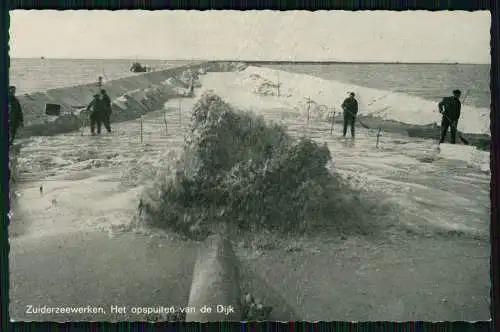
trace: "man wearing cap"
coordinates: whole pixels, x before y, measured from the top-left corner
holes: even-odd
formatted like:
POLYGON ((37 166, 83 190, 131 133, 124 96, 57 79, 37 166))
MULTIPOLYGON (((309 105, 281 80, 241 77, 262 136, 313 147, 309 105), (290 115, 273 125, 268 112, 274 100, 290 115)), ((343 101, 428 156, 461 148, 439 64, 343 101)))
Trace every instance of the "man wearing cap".
POLYGON ((456 144, 457 129, 458 121, 460 117, 461 111, 461 104, 460 100, 461 92, 460 90, 453 90, 453 96, 443 98, 443 100, 438 104, 439 112, 443 115, 441 125, 441 134, 440 143, 443 143, 447 134, 448 128, 450 128, 451 136, 451 143, 456 144))
POLYGON ((110 118, 112 110, 110 97, 107 94, 106 90, 102 89, 101 91, 102 101, 103 123, 108 133, 111 133, 110 118))
POLYGON ((352 139, 355 137, 355 122, 358 111, 358 103, 355 98, 355 93, 350 91, 349 98, 345 99, 341 106, 343 110, 344 121, 343 128, 343 137, 345 137, 347 132, 347 127, 350 125, 352 139))
POLYGON ((103 112, 102 101, 99 93, 94 95, 94 98, 90 103, 87 108, 87 111, 91 110, 90 113, 90 124, 91 134, 95 136, 95 130, 97 126, 97 134, 100 134, 103 122, 103 112))
POLYGON ((20 104, 18 100, 15 95, 16 91, 15 86, 9 86, 9 91, 8 97, 9 113, 10 135, 9 145, 12 145, 18 129, 24 125, 24 121, 22 109, 20 104))

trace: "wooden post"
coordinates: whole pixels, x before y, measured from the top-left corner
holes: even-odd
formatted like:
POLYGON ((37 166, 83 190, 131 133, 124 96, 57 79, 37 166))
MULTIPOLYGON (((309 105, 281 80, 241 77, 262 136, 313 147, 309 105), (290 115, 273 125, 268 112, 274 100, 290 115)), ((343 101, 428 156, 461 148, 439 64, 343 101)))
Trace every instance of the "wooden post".
POLYGON ((190 79, 189 95, 191 97, 195 96, 194 95, 194 78, 192 75, 190 79))
POLYGON ((81 111, 86 113, 83 113, 80 125, 81 136, 85 135, 84 134, 85 127, 86 123, 87 111, 81 111))
POLYGON ((280 83, 279 70, 277 73, 277 96, 280 97, 280 83))
POLYGON ((140 141, 142 145, 143 142, 143 117, 141 114, 140 121, 140 141))
POLYGON ((179 104, 178 108, 179 114, 179 122, 182 126, 182 120, 181 105, 181 101, 179 98, 179 104))
POLYGON ((376 144, 376 148, 380 147, 379 146, 379 139, 381 135, 381 128, 378 128, 377 137, 376 144))
MULTIPOLYGON (((335 127, 336 121, 336 109, 334 106, 333 111, 334 115, 333 124, 335 127)), ((340 112, 339 115, 341 114, 340 112)))
POLYGON ((164 112, 164 122, 166 133, 167 136, 168 134, 167 119, 166 110, 164 112))
POLYGON ((310 97, 308 97, 307 100, 307 123, 309 126, 310 114, 310 106, 311 100, 310 102, 310 97))
POLYGON ((335 108, 333 108, 333 112, 331 112, 332 116, 332 118, 331 129, 330 134, 333 135, 333 131, 335 124, 336 116, 335 112, 335 108))

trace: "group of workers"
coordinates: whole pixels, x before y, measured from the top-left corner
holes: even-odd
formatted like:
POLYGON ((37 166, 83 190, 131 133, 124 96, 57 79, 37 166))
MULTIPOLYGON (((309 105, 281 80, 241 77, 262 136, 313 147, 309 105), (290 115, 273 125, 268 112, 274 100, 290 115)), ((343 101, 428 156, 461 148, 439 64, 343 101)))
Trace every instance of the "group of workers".
MULTIPOLYGON (((89 112, 90 126, 91 134, 96 136, 96 128, 97 130, 97 134, 100 134, 103 124, 109 134, 111 131, 110 118, 112 113, 111 100, 105 89, 101 89, 99 93, 94 95, 93 99, 87 107, 87 112, 89 112)), ((9 124, 9 146, 12 146, 18 130, 24 125, 24 118, 21 105, 16 96, 16 86, 9 86, 8 96, 9 116, 8 120, 9 124)))
MULTIPOLYGON (((457 134, 457 127, 461 112, 461 90, 454 90, 452 96, 444 98, 438 105, 439 111, 442 115, 440 143, 443 143, 449 128, 451 133, 451 143, 455 145, 457 134)), ((103 124, 109 134, 111 131, 110 118, 112 113, 111 100, 106 91, 102 88, 99 93, 95 94, 93 99, 87 107, 89 114, 91 135, 100 134, 103 124)), ((23 112, 20 104, 15 95, 17 89, 10 85, 8 98, 9 110, 9 123, 10 131, 9 144, 12 145, 18 129, 24 125, 23 112)), ((350 92, 349 97, 344 100, 341 106, 343 110, 343 137, 346 137, 348 126, 350 129, 352 138, 355 138, 355 125, 358 112, 358 104, 354 92, 350 92)))
MULTIPOLYGON (((453 91, 453 95, 449 97, 445 97, 438 105, 439 111, 442 115, 441 128, 441 134, 439 143, 443 143, 447 135, 448 129, 450 129, 451 135, 451 143, 456 145, 457 127, 461 112, 461 103, 460 99, 461 95, 461 91, 457 89, 453 91)), ((343 137, 346 136, 348 127, 350 126, 351 136, 355 138, 355 124, 358 111, 358 103, 355 97, 355 93, 350 91, 349 97, 344 100, 341 106, 343 110, 343 137)))
POLYGON ((101 134, 101 131, 103 124, 108 133, 111 133, 110 119, 112 111, 111 100, 107 93, 103 88, 99 91, 101 92, 94 95, 93 99, 87 107, 87 111, 89 111, 90 126, 91 134, 96 136, 96 128, 97 130, 97 135, 101 134))

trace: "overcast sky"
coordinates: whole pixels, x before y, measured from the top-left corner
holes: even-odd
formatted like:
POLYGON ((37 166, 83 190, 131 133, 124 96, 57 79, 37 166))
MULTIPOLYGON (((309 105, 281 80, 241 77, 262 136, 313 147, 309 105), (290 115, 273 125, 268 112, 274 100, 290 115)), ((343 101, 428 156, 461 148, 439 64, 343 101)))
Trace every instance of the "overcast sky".
POLYGON ((491 19, 489 11, 469 12, 445 11, 441 12, 413 11, 402 12, 374 11, 353 12, 345 11, 319 11, 315 12, 299 11, 281 12, 263 11, 80 11, 17 10, 11 11, 10 40, 10 57, 83 58, 144 58, 178 60, 247 60, 340 61, 431 62, 490 63, 490 27, 491 19))

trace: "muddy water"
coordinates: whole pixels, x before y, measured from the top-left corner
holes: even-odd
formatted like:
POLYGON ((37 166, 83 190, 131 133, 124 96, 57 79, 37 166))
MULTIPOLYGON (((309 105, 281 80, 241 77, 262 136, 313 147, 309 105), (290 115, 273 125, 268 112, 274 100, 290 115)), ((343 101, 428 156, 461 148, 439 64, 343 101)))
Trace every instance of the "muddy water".
POLYGON ((184 128, 188 126, 189 116, 187 112, 181 113, 182 117, 180 122, 178 108, 148 113, 142 120, 142 144, 141 140, 141 120, 112 124, 112 134, 104 132, 99 136, 91 136, 87 127, 83 134, 77 132, 49 137, 34 137, 20 142, 22 146, 18 162, 20 180, 16 188, 17 195, 13 208, 16 223, 11 224, 10 235, 28 234, 43 234, 85 227, 100 229, 108 227, 112 224, 116 228, 121 223, 128 224, 136 210, 138 199, 143 183, 151 179, 148 172, 155 162, 159 162, 167 151, 178 149, 182 146, 184 128), (59 210, 70 214, 64 218, 58 214, 59 210), (39 211, 38 216, 32 211, 39 211), (165 128, 165 118, 168 124, 165 128))
POLYGON ((304 136, 312 138, 321 143, 326 143, 332 154, 332 168, 342 174, 353 186, 366 189, 384 196, 399 207, 400 221, 408 226, 422 230, 442 229, 463 232, 476 235, 487 236, 490 222, 490 202, 489 193, 490 177, 489 172, 482 171, 479 166, 461 161, 442 158, 436 149, 435 143, 430 140, 419 140, 403 135, 382 132, 377 148, 377 131, 356 127, 356 140, 351 140, 349 131, 346 139, 341 137, 342 130, 341 125, 336 125, 331 135, 328 124, 312 120, 308 126, 300 117, 287 117, 284 121, 281 113, 285 111, 273 109, 265 112, 265 117, 287 125, 290 133, 296 136, 304 136))
POLYGON ((377 149, 376 142, 377 132, 357 126, 356 141, 341 139, 341 124, 337 123, 331 135, 331 125, 321 121, 311 115, 309 123, 303 107, 290 103, 287 99, 274 96, 260 96, 239 83, 238 74, 236 73, 230 77, 214 74, 204 77, 202 83, 233 105, 256 112, 269 120, 286 125, 290 134, 297 136, 308 136, 321 143, 326 143, 330 149, 333 160, 332 167, 347 178, 352 185, 365 188, 396 204, 394 213, 401 224, 421 231, 450 230, 489 237, 490 211, 489 186, 490 182, 489 168, 484 166, 484 159, 490 158, 478 152, 471 162, 451 160, 437 153, 434 141, 411 138, 406 135, 382 132, 377 149))
MULTIPOLYGON (((395 134, 383 133, 376 148, 376 132, 358 126, 355 141, 340 138, 341 126, 337 124, 330 135, 330 124, 313 120, 308 125, 304 118, 288 108, 277 109, 275 102, 271 108, 262 107, 258 110, 266 119, 286 125, 290 134, 297 136, 307 136, 327 145, 331 150, 333 161, 331 166, 348 180, 353 186, 367 189, 390 200, 394 204, 401 223, 421 230, 438 229, 451 230, 487 236, 489 227, 489 174, 463 162, 442 159, 436 151, 433 142, 429 140, 419 140, 395 134)), ((50 181, 50 177, 67 177, 78 171, 104 169, 115 174, 125 185, 127 177, 133 177, 140 173, 142 164, 158 160, 168 149, 179 149, 182 145, 184 135, 189 125, 189 111, 196 100, 172 100, 167 105, 167 110, 152 112, 143 117, 141 142, 141 120, 114 124, 112 134, 105 133, 98 137, 89 136, 87 128, 83 135, 76 133, 47 137, 36 137, 24 142, 19 162, 21 182, 50 181)))
MULTIPOLYGON (((91 136, 88 126, 83 133, 77 132, 47 137, 35 137, 22 141, 22 151, 18 161, 21 174, 21 181, 41 179, 47 176, 60 175, 83 169, 107 167, 117 170, 127 164, 143 157, 151 158, 163 152, 166 148, 179 145, 183 140, 179 125, 179 118, 178 113, 171 111, 158 111, 149 113, 143 117, 142 126, 142 143, 141 139, 141 123, 140 119, 120 123, 112 124, 112 133, 108 133, 103 129, 103 133, 99 136, 91 136), (165 126, 164 113, 167 120, 167 130, 165 126)), ((184 123, 188 123, 187 115, 183 113, 184 123)))

